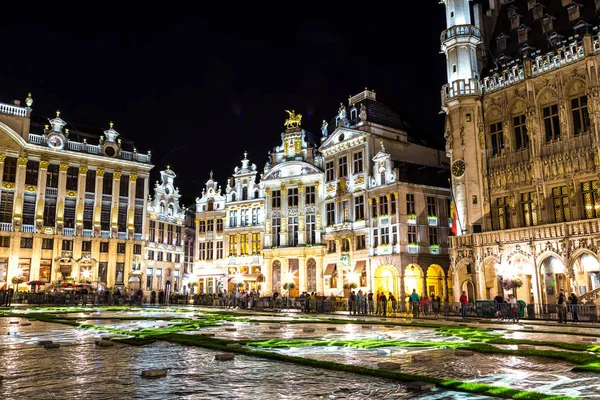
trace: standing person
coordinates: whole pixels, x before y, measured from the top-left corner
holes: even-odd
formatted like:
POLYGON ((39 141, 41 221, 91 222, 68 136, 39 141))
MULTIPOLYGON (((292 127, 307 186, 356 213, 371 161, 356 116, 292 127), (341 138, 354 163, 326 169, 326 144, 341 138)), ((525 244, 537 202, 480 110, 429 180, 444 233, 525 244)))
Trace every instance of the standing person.
POLYGON ((461 307, 460 311, 461 315, 463 318, 466 317, 467 312, 468 298, 466 291, 463 291, 462 294, 459 299, 461 307))
POLYGON ((11 304, 14 293, 14 289, 11 287, 10 286, 6 293, 6 306, 10 306, 11 304))
POLYGON ((416 293, 416 289, 413 289, 413 291, 411 295, 410 294, 410 299, 411 307, 414 319, 415 318, 419 318, 420 310, 420 298, 418 294, 416 293))
POLYGON ((562 290, 561 288, 560 291, 557 301, 558 323, 567 323, 566 320, 566 299, 563 288, 562 290))
POLYGON ((374 312, 374 303, 373 305, 374 298, 373 300, 374 295, 373 295, 372 291, 369 291, 367 298, 368 302, 368 312, 369 314, 373 314, 374 312))
POLYGON ((162 305, 164 303, 164 299, 165 295, 163 291, 161 291, 163 290, 159 291, 158 295, 158 299, 159 305, 162 305))
POLYGON ((573 323, 577 322, 578 320, 578 298, 573 291, 569 297, 569 307, 572 314, 573 319, 573 323))
POLYGON ((378 291, 376 297, 376 302, 375 306, 376 308, 375 312, 376 314, 380 314, 380 294, 378 291))
POLYGON ((381 308, 382 315, 385 317, 387 313, 387 309, 386 311, 387 305, 387 299, 384 293, 382 292, 380 296, 381 308))
POLYGON ((509 297, 508 301, 508 305, 510 310, 510 317, 513 321, 514 322, 518 322, 518 307, 517 300, 513 294, 510 294, 509 297))
POLYGON ((363 299, 362 290, 359 290, 357 294, 356 293, 355 315, 356 313, 356 308, 359 315, 362 311, 362 303, 363 299))
POLYGON ((150 298, 150 303, 152 306, 156 305, 156 291, 153 290, 151 293, 150 298))
POLYGON ((437 297, 432 294, 432 306, 434 317, 435 318, 437 319, 440 311, 440 302, 441 300, 439 296, 437 296, 437 297))
POLYGON ((392 292, 389 292, 389 300, 391 301, 392 309, 392 315, 395 316, 396 316, 397 302, 396 298, 393 296, 392 292))

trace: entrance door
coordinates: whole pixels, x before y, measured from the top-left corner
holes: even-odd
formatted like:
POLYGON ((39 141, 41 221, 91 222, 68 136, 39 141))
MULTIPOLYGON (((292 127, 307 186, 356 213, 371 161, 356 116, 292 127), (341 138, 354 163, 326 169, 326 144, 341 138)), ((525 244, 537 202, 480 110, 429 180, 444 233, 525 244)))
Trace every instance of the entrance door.
POLYGON ((385 265, 387 266, 381 266, 375 271, 374 281, 375 295, 383 292, 388 298, 391 291, 396 298, 399 299, 398 286, 398 279, 397 274, 394 267, 385 265))
POLYGON ((468 301, 470 302, 474 302, 475 300, 475 288, 472 282, 470 281, 466 281, 463 286, 463 290, 466 291, 468 297, 468 301))

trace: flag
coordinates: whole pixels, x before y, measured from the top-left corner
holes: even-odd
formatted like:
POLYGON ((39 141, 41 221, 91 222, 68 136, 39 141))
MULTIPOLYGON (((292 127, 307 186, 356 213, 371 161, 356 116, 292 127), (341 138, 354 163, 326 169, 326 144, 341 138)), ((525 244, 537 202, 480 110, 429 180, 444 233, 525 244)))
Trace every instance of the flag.
POLYGON ((452 221, 451 231, 453 235, 457 235, 457 215, 455 203, 453 199, 451 200, 450 209, 450 217, 452 221))

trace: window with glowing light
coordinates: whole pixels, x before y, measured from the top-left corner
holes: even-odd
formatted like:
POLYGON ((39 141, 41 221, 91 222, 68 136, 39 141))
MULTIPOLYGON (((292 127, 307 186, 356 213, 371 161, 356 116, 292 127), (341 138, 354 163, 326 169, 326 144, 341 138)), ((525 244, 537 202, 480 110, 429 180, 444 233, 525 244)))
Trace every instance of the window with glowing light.
POLYGON ((234 257, 237 256, 237 235, 229 235, 229 250, 228 254, 230 257, 234 257))
POLYGON ((588 100, 586 95, 580 97, 571 99, 571 105, 573 125, 573 133, 575 137, 584 133, 589 132, 590 128, 590 121, 588 107, 588 100))
POLYGON ((510 219, 510 205, 508 196, 503 196, 505 197, 500 197, 496 199, 496 213, 498 222, 498 226, 500 230, 509 229, 511 228, 510 219))
POLYGON ((521 193, 521 200, 523 219, 524 224, 526 227, 535 226, 538 224, 537 211, 535 204, 536 198, 536 192, 521 193))
POLYGON ((552 189, 552 197, 554 212, 555 223, 567 222, 571 220, 570 212, 567 186, 562 186, 560 187, 556 187, 552 189))
MULTIPOLYGON (((50 282, 52 261, 51 259, 41 259, 40 262, 39 279, 43 282, 50 282)), ((1 276, 0 278, 1 281, 1 276)), ((0 274, 1 275, 1 271, 0 274)))
POLYGON ((583 216, 587 219, 596 218, 600 218, 600 196, 598 192, 598 181, 596 180, 594 181, 582 182, 581 184, 582 196, 583 216))

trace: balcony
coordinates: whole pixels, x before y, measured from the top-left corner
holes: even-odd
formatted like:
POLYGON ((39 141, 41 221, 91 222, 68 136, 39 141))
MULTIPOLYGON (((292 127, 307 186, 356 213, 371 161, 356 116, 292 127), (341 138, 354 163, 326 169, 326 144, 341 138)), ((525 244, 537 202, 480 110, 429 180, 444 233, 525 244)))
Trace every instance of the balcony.
POLYGON ((9 223, 4 222, 0 223, 0 231, 4 231, 11 232, 13 231, 12 223, 9 223))
POLYGON ((428 216, 427 218, 429 227, 430 226, 438 226, 439 220, 437 216, 428 216))
POLYGON ((63 228, 63 236, 75 236, 75 229, 73 228, 63 228))
POLYGON ((491 246, 497 245, 503 243, 520 243, 534 241, 543 241, 557 239, 567 236, 577 236, 596 235, 600 233, 600 219, 578 220, 577 221, 536 226, 511 229, 498 231, 494 231, 450 237, 450 244, 452 249, 468 247, 491 246))
POLYGON ((83 236, 86 237, 92 237, 93 235, 93 230, 91 229, 83 229, 83 236))
POLYGON ((440 39, 441 42, 445 42, 460 37, 474 37, 480 39, 481 35, 479 29, 472 25, 458 25, 450 28, 442 32, 440 39))
POLYGON ((418 254, 419 252, 419 245, 415 243, 409 243, 407 246, 408 253, 414 254, 418 254))
POLYGON ((47 187, 46 190, 46 195, 54 196, 58 196, 58 188, 47 187))
POLYGON ((110 238, 110 231, 102 230, 100 236, 102 238, 110 238))
POLYGON ((134 240, 143 240, 142 238, 142 234, 140 233, 134 233, 134 240))
POLYGON ((125 232, 118 232, 118 239, 127 239, 127 233, 125 232))
POLYGON ((447 84, 442 87, 442 104, 445 104, 449 101, 460 96, 477 96, 481 94, 481 90, 480 85, 477 79, 460 79, 455 81, 450 84, 447 84))
POLYGON ((25 233, 34 233, 35 231, 35 227, 36 226, 32 225, 23 224, 22 227, 22 232, 25 233))

